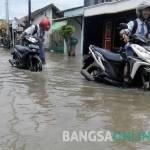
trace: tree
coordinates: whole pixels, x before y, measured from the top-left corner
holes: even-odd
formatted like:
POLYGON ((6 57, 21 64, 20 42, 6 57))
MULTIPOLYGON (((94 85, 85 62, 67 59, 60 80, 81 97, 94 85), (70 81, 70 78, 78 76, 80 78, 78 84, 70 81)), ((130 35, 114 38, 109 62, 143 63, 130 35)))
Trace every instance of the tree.
POLYGON ((64 27, 63 25, 59 31, 59 34, 65 39, 67 48, 67 52, 70 57, 71 55, 71 37, 72 35, 75 31, 75 27, 71 25, 65 25, 64 27))

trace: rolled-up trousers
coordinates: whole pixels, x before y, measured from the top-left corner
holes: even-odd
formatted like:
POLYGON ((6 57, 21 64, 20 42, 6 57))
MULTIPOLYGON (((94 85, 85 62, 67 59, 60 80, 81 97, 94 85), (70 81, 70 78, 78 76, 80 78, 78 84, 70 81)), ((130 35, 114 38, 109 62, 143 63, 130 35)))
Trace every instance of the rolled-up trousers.
POLYGON ((43 43, 40 43, 39 46, 40 47, 39 51, 39 55, 42 62, 45 62, 45 52, 43 43))

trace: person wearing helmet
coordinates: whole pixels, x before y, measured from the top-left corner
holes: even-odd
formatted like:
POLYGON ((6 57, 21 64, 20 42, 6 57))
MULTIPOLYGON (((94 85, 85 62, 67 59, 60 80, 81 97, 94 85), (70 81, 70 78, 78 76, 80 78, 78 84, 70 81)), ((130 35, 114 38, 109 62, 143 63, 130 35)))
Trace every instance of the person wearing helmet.
POLYGON ((148 20, 149 20, 150 14, 150 2, 146 2, 146 1, 137 6, 136 11, 137 19, 133 21, 130 21, 127 25, 128 29, 122 30, 120 33, 123 38, 125 43, 129 42, 128 41, 128 36, 131 35, 138 34, 144 37, 149 38, 150 38, 150 28, 148 20))
POLYGON ((44 43, 43 45, 44 41, 44 36, 46 31, 50 31, 49 30, 51 26, 51 24, 48 18, 46 16, 45 19, 44 17, 38 25, 34 25, 34 24, 29 27, 23 32, 22 36, 27 35, 31 35, 37 37, 39 40, 39 44, 40 50, 39 52, 41 60, 43 64, 46 64, 45 58, 44 43))
MULTIPOLYGON (((141 4, 137 6, 136 10, 136 14, 137 16, 136 20, 132 21, 130 21, 127 25, 127 29, 125 29, 121 30, 120 34, 122 37, 125 43, 127 43, 129 41, 129 37, 130 35, 134 35, 135 34, 140 35, 146 38, 150 38, 150 27, 149 23, 150 15, 150 2, 145 2, 141 3, 141 4)), ((126 46, 125 45, 125 50, 127 55, 132 56, 134 55, 132 49, 130 47, 126 46)), ((127 67, 128 69, 128 64, 126 64, 124 70, 124 77, 125 81, 126 81, 128 74, 127 67)))

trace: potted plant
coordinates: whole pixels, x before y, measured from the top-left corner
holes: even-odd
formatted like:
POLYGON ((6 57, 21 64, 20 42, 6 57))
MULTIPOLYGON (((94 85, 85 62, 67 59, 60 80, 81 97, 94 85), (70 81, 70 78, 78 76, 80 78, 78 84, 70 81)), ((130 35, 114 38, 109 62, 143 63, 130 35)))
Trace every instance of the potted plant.
POLYGON ((71 50, 71 46, 72 40, 71 42, 72 38, 72 35, 75 31, 75 27, 71 25, 65 25, 64 27, 63 25, 59 31, 59 34, 64 38, 66 43, 68 56, 71 56, 72 54, 71 50))

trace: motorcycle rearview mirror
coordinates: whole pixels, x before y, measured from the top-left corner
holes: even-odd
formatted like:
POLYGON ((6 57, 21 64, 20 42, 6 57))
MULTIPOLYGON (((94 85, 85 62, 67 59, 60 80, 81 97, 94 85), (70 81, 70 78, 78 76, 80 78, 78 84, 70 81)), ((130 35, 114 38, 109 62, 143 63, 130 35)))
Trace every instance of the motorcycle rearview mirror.
POLYGON ((118 29, 118 30, 127 29, 128 29, 128 27, 126 23, 120 23, 118 29))

